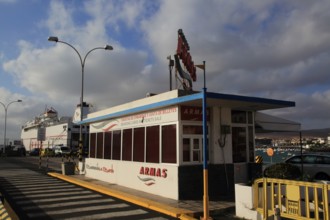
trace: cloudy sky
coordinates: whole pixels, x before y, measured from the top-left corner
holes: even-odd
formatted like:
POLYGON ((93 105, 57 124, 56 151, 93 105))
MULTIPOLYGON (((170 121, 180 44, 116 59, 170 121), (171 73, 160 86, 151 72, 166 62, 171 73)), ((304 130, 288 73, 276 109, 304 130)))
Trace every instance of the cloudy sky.
MULTIPOLYGON (((112 0, 53 0, 0 0, 0 101, 5 104, 21 98, 23 103, 13 103, 8 107, 7 138, 19 138, 21 125, 42 112, 47 107, 54 107, 61 116, 72 116, 76 106, 79 102, 81 86, 81 68, 79 58, 71 48, 64 44, 46 41, 49 36, 57 36, 60 40, 73 44, 83 57, 92 48, 101 47, 107 44, 113 46, 114 51, 95 50, 86 58, 84 100, 91 103, 98 110, 144 97, 147 92, 160 93, 169 90, 168 63, 167 56, 175 54, 178 29, 183 29, 190 46, 192 58, 196 64, 206 61, 207 87, 209 91, 292 101, 296 101, 296 107, 270 112, 274 115, 302 123, 302 129, 325 128, 330 126, 330 67, 330 1, 326 0, 311 1, 307 0, 229 0, 124 0, 120 1, 112 0)), ((193 86, 198 92, 203 86, 202 74, 198 73, 197 81, 193 86)), ((4 127, 4 111, 0 107, 1 127, 4 127)), ((0 142, 5 132, 0 128, 0 142)))

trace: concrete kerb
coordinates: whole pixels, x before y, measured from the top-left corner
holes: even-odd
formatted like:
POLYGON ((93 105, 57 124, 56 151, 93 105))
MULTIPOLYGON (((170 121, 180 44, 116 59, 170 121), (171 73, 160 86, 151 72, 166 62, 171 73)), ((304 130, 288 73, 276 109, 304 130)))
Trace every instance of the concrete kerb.
POLYGON ((174 207, 154 201, 136 196, 120 191, 114 189, 110 189, 103 186, 97 184, 84 181, 73 177, 60 174, 59 173, 49 172, 48 175, 58 178, 63 180, 98 192, 124 200, 143 207, 177 218, 187 220, 191 220, 196 219, 193 217, 194 213, 192 211, 174 207))

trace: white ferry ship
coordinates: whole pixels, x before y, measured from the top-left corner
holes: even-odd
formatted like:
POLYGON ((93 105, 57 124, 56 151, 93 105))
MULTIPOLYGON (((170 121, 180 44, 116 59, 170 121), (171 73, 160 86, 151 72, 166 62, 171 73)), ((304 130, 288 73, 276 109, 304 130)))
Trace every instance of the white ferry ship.
MULTIPOLYGON (((59 117, 58 112, 53 108, 45 108, 44 112, 34 118, 34 119, 27 122, 22 126, 21 135, 21 139, 22 143, 27 151, 30 151, 34 148, 40 148, 51 147, 57 145, 62 145, 70 147, 78 147, 79 143, 79 125, 76 125, 75 122, 80 121, 80 105, 77 105, 77 107, 73 117, 67 116, 59 117)), ((86 147, 87 142, 88 132, 89 127, 83 127, 83 140, 86 147)), ((90 108, 88 104, 84 103, 83 108, 84 117, 90 112, 90 108)))

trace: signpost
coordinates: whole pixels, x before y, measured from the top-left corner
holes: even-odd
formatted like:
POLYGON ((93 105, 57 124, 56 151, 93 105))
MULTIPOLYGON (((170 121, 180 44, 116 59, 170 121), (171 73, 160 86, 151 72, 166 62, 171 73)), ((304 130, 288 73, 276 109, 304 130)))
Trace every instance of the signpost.
POLYGON ((39 169, 41 169, 41 163, 42 159, 41 161, 42 151, 42 142, 45 141, 46 133, 46 128, 44 127, 39 127, 37 133, 37 140, 40 141, 39 154, 39 169))
POLYGON ((273 148, 267 148, 267 154, 270 158, 271 156, 271 164, 272 162, 272 158, 274 154, 274 152, 273 148))

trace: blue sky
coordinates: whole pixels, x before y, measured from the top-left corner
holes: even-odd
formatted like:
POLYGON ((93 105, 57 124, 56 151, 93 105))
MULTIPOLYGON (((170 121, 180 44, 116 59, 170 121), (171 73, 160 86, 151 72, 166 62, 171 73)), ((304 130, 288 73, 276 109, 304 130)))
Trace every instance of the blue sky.
MULTIPOLYGON (((23 99, 23 103, 13 103, 8 110, 7 138, 19 138, 21 125, 38 114, 42 113, 46 106, 53 107, 63 116, 72 116, 80 97, 81 69, 77 54, 66 45, 47 41, 48 36, 54 36, 75 46, 83 57, 90 49, 108 44, 113 46, 113 51, 96 50, 86 59, 84 100, 91 103, 98 110, 144 97, 147 92, 160 93, 169 89, 168 76, 167 56, 175 54, 178 29, 183 29, 190 46, 193 61, 197 64, 206 61, 208 91, 285 100, 296 102, 297 107, 268 112, 274 115, 302 123, 302 129, 323 128, 330 127, 330 92, 329 88, 330 46, 330 2, 326 0, 313 1, 307 0, 294 0, 290 1, 278 0, 229 0, 152 0, 97 0, 93 1, 83 0, 0 0, 0 101, 6 104, 14 100, 23 99)), ((194 85, 194 90, 201 90, 203 83, 201 74, 194 85)), ((4 119, 4 111, 0 110, 0 117, 4 119)), ((0 143, 4 131, 0 129, 0 143)))

